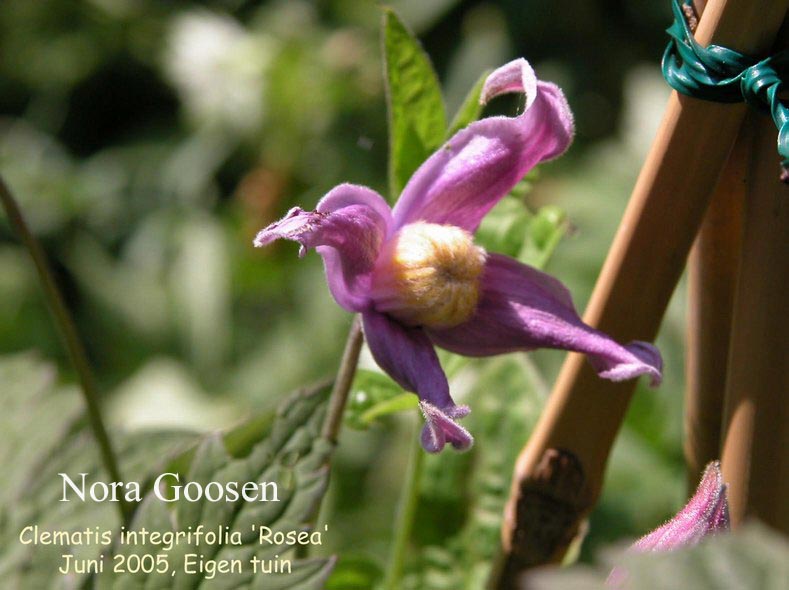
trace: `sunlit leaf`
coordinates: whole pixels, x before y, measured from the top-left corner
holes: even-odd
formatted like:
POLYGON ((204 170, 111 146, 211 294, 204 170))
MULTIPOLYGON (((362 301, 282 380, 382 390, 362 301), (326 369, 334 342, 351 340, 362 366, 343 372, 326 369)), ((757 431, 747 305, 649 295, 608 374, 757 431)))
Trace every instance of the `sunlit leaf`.
POLYGON ((415 395, 408 393, 404 393, 401 387, 385 374, 378 372, 361 369, 357 371, 352 387, 345 415, 346 424, 352 428, 362 430, 369 428, 375 420, 387 415, 416 407, 417 399, 415 395))
POLYGON ((325 590, 372 590, 383 577, 383 570, 377 562, 368 557, 357 555, 346 555, 339 558, 335 568, 325 586, 325 590))
POLYGON ((554 206, 545 206, 540 209, 529 222, 528 235, 516 257, 523 262, 537 268, 543 268, 566 232, 567 228, 566 216, 562 210, 554 206))
POLYGON ((389 176, 391 199, 397 197, 415 170, 444 140, 446 129, 445 109, 437 77, 427 56, 418 41, 392 10, 384 10, 383 41, 385 59, 390 138, 389 176))
POLYGON ((480 103, 480 97, 484 83, 490 72, 484 72, 470 90, 451 122, 447 134, 447 138, 452 137, 455 133, 478 119, 484 106, 480 103))
POLYGON ((489 251, 507 255, 513 257, 518 255, 529 236, 529 231, 532 214, 519 198, 508 196, 501 200, 483 220, 477 232, 476 241, 489 251))
POLYGON ((379 418, 389 415, 418 408, 418 399, 416 395, 409 393, 401 393, 395 397, 379 402, 364 412, 360 417, 361 421, 369 425, 379 418))

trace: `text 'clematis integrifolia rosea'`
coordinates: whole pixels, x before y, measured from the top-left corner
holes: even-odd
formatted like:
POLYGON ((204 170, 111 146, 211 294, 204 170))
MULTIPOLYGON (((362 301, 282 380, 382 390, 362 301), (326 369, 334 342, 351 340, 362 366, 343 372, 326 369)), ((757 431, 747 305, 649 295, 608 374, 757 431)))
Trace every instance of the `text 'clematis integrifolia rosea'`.
POLYGON ((656 347, 639 341, 623 346, 581 321, 564 286, 554 278, 503 255, 488 253, 474 243, 473 235, 483 218, 535 165, 564 153, 573 138, 573 119, 563 93, 555 85, 537 80, 529 64, 520 58, 494 71, 486 80, 481 99, 483 103, 500 94, 512 92, 526 93, 525 111, 516 117, 491 117, 472 123, 440 147, 413 175, 392 210, 381 195, 365 187, 348 184, 337 186, 321 199, 315 211, 307 212, 298 207, 257 234, 254 245, 263 246, 281 237, 301 243, 300 255, 313 246, 324 259, 329 289, 340 306, 362 315, 365 338, 376 362, 406 390, 417 393, 426 422, 421 436, 425 450, 438 453, 448 443, 459 450, 470 448, 474 438, 456 421, 470 410, 454 403, 433 345, 467 356, 486 356, 545 347, 584 352, 601 377, 618 381, 647 374, 655 386, 661 379, 661 359, 656 347))

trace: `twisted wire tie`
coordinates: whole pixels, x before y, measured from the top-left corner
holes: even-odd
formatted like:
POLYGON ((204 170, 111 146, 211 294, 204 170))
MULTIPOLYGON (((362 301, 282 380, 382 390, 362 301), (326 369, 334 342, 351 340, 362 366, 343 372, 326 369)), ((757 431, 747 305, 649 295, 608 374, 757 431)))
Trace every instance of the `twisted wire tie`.
POLYGON ((784 78, 789 70, 789 50, 783 50, 761 60, 718 45, 710 45, 706 48, 697 43, 693 35, 698 20, 691 0, 672 0, 673 24, 666 30, 670 38, 662 59, 662 72, 665 79, 672 88, 687 96, 716 102, 729 103, 745 102, 754 108, 770 114, 778 130, 777 150, 781 158, 781 181, 789 184, 789 107, 780 97, 784 78))

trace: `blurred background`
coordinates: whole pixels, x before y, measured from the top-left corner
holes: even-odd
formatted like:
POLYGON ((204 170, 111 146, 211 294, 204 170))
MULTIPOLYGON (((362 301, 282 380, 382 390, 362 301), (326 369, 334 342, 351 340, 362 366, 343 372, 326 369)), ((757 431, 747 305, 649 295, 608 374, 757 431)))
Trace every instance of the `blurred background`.
MULTIPOLYGON (((47 251, 86 342, 103 391, 110 423, 128 430, 168 427, 205 431, 226 427, 256 412, 275 406, 287 391, 333 374, 351 318, 329 296, 318 255, 298 261, 296 245, 282 242, 261 251, 251 247, 255 232, 297 204, 309 207, 339 181, 367 184, 385 195, 387 150, 385 101, 379 45, 380 5, 366 0, 202 1, 169 3, 146 0, 4 0, 0 5, 0 168, 47 251)), ((389 3, 420 37, 441 78, 450 115, 482 72, 521 55, 533 62, 540 77, 561 84, 575 113, 579 137, 567 156, 543 168, 525 199, 531 208, 554 204, 566 212, 569 230, 546 268, 569 286, 578 308, 583 310, 668 95, 658 67, 670 18, 669 2, 497 0, 398 0, 389 3)), ((525 440, 564 355, 557 351, 471 362, 453 373, 453 390, 475 409, 479 455, 429 457, 414 540, 425 549, 422 564, 411 563, 410 584, 420 588, 419 576, 433 575, 434 586, 452 588, 453 559, 470 534, 484 534, 495 545, 502 498, 509 481, 512 458, 525 440)), ((685 496, 680 445, 684 290, 679 288, 658 341, 666 362, 666 378, 660 390, 638 392, 613 457, 604 497, 593 517, 582 559, 589 560, 600 545, 646 532, 675 511, 685 496)), ((323 518, 332 523, 329 548, 373 571, 384 561, 415 415, 390 418, 361 433, 346 429, 323 518)), ((73 380, 29 260, 4 218, 0 219, 0 355, 32 351, 58 364, 64 381, 73 380)), ((503 101, 494 107, 512 113, 517 103, 503 101)))

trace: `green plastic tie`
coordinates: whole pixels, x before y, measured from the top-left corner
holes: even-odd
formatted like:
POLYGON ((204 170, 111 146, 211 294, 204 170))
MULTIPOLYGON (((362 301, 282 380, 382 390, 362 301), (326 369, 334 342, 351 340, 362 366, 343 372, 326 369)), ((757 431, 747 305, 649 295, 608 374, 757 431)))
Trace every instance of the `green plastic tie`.
POLYGON ((696 98, 723 103, 745 102, 753 107, 771 115, 778 129, 777 150, 782 159, 781 164, 783 169, 781 180, 789 183, 789 108, 779 97, 785 76, 789 70, 789 49, 760 60, 719 45, 710 45, 705 48, 696 42, 683 10, 683 5, 694 9, 691 0, 672 0, 674 21, 667 31, 671 39, 663 55, 662 66, 663 75, 669 85, 680 93, 696 98))

